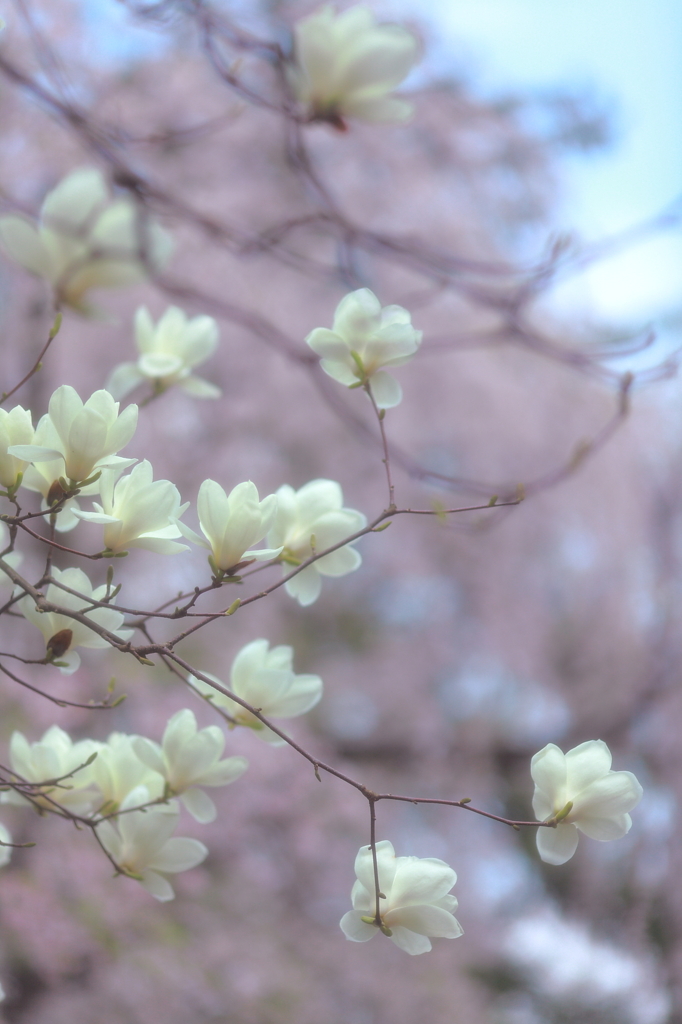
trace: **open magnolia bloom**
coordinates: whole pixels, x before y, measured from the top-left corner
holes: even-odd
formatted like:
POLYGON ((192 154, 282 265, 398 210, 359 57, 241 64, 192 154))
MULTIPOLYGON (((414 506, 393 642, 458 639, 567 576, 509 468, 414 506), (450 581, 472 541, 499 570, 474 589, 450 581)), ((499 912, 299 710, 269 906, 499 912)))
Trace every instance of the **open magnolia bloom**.
MULTIPOLYGON (((342 507, 343 497, 340 485, 334 481, 317 478, 296 491, 287 484, 277 490, 277 513, 268 538, 268 544, 281 545, 284 574, 290 572, 292 567, 364 528, 367 522, 366 517, 359 511, 342 507)), ((286 582, 285 588, 303 607, 312 604, 319 596, 321 589, 321 576, 341 576, 358 569, 362 560, 360 554, 350 545, 346 545, 322 557, 286 582)))
POLYGON ((4 845, 13 843, 10 834, 6 827, 0 822, 0 867, 7 865, 11 859, 12 849, 12 845, 4 845))
POLYGON ((407 362, 416 352, 421 342, 422 333, 412 327, 410 313, 400 306, 392 305, 382 308, 378 299, 369 289, 363 288, 346 295, 337 306, 332 329, 317 328, 308 335, 306 342, 321 358, 321 367, 330 377, 351 388, 368 382, 378 408, 389 408, 398 405, 402 398, 402 389, 396 380, 381 368, 399 366, 407 362))
POLYGON ((325 5, 313 14, 297 22, 294 28, 294 61, 289 71, 289 79, 292 89, 311 120, 327 121, 340 128, 345 128, 344 119, 348 117, 371 122, 403 122, 412 114, 412 104, 389 95, 406 77, 418 60, 418 40, 403 27, 392 24, 377 24, 374 12, 360 4, 337 15, 332 5, 325 5))
MULTIPOLYGON (((64 460, 61 454, 58 458, 27 465, 21 485, 29 490, 39 492, 42 496, 41 509, 46 510, 57 503, 64 495, 59 479, 64 476, 64 460)), ((44 449, 57 450, 61 442, 48 414, 45 414, 38 423, 33 440, 33 445, 44 449)), ((66 532, 71 530, 80 522, 74 513, 81 508, 76 497, 58 503, 55 526, 58 531, 66 532)), ((94 495, 99 492, 99 481, 79 487, 79 497, 94 495)), ((125 466, 134 460, 120 459, 125 466)))
POLYGON ((146 307, 138 309, 135 318, 135 336, 140 355, 136 363, 128 362, 116 367, 109 378, 106 387, 117 399, 121 399, 141 383, 152 382, 155 392, 160 393, 176 385, 195 397, 204 398, 216 398, 221 396, 220 389, 190 372, 194 367, 209 358, 216 348, 219 337, 218 324, 209 316, 198 316, 188 320, 186 313, 177 307, 170 306, 155 326, 146 307))
MULTIPOLYGON (((80 665, 80 657, 74 648, 109 648, 109 642, 84 624, 64 614, 38 611, 32 596, 26 595, 18 604, 23 615, 42 632, 46 642, 46 652, 63 674, 73 674, 80 665)), ((125 616, 113 607, 92 607, 92 601, 102 601, 107 595, 107 586, 103 585, 94 589, 89 579, 81 569, 73 567, 64 570, 52 569, 54 579, 83 596, 77 596, 69 593, 53 583, 49 584, 45 593, 46 600, 62 607, 86 614, 89 620, 123 640, 127 640, 133 633, 133 629, 120 629, 125 616)))
POLYGON ((63 384, 52 394, 48 408, 49 424, 42 428, 52 438, 52 445, 13 445, 8 450, 10 454, 34 463, 42 463, 63 460, 62 474, 75 484, 86 480, 93 473, 105 467, 114 466, 121 468, 132 464, 135 460, 120 457, 114 454, 130 442, 137 426, 138 410, 137 405, 130 405, 119 414, 119 405, 107 390, 96 391, 84 404, 74 388, 63 384))
POLYGON ((571 858, 576 850, 580 831, 594 839, 606 841, 623 837, 630 830, 632 822, 629 813, 639 802, 642 796, 642 787, 634 775, 627 771, 611 771, 612 755, 605 742, 598 740, 583 743, 564 754, 555 744, 549 744, 531 758, 531 774, 535 783, 533 809, 537 819, 543 821, 559 819, 555 828, 538 828, 537 833, 537 846, 542 860, 553 865, 563 864, 571 858))
POLYGON ((70 173, 44 199, 38 225, 24 217, 12 215, 0 219, 0 241, 8 254, 24 268, 48 281, 54 290, 57 301, 83 312, 90 312, 85 300, 86 292, 92 288, 124 286, 142 281, 162 267, 168 259, 172 246, 169 236, 149 216, 145 210, 128 196, 112 200, 102 173, 97 168, 81 168, 70 173))
POLYGON ((269 495, 260 501, 257 489, 251 481, 240 483, 228 495, 217 482, 207 479, 202 483, 198 493, 197 508, 203 538, 181 522, 177 524, 183 536, 211 552, 209 559, 214 572, 233 572, 244 562, 269 560, 278 556, 282 548, 250 550, 251 546, 260 542, 264 537, 272 524, 277 508, 277 499, 275 495, 269 495))
POLYGON ((31 804, 48 808, 58 804, 79 815, 90 813, 98 795, 93 787, 93 765, 86 762, 98 751, 100 745, 93 740, 84 740, 74 743, 69 735, 54 724, 45 732, 40 741, 30 744, 22 733, 16 731, 12 734, 9 747, 11 769, 21 779, 34 784, 63 780, 37 790, 29 790, 30 800, 14 789, 10 789, 0 794, 0 802, 19 805, 31 804))
POLYGON ((203 824, 215 820, 217 813, 214 803, 201 787, 225 786, 233 782, 246 771, 249 762, 242 756, 234 756, 220 760, 225 744, 225 735, 216 724, 198 731, 194 713, 187 708, 178 712, 169 720, 160 746, 145 737, 135 737, 132 744, 140 760, 164 777, 169 793, 177 796, 194 818, 203 824))
MULTIPOLYGON (((313 708, 322 698, 323 681, 316 675, 295 675, 292 666, 294 652, 290 646, 280 645, 270 650, 268 640, 258 639, 248 644, 239 651, 232 665, 229 689, 270 719, 298 717, 313 708)), ((285 741, 239 704, 201 680, 191 676, 188 681, 214 705, 226 711, 236 724, 251 728, 265 741, 276 746, 285 745, 285 741)), ((208 677, 223 685, 215 676, 205 673, 208 677)))
POLYGON ((7 488, 15 488, 19 475, 24 473, 29 462, 18 458, 8 453, 8 447, 15 445, 29 445, 33 443, 34 435, 31 413, 20 406, 16 406, 9 411, 0 408, 0 486, 7 488))
POLYGON ((355 861, 356 880, 351 893, 353 908, 341 918, 340 926, 347 938, 356 942, 367 942, 379 931, 388 936, 400 948, 414 956, 431 950, 430 937, 457 938, 463 930, 454 916, 458 904, 456 898, 448 893, 456 881, 456 873, 444 861, 434 858, 396 857, 392 844, 385 840, 376 844, 380 897, 380 925, 375 922, 376 904, 375 885, 372 852, 369 846, 361 847, 355 861))
POLYGON ((133 468, 131 472, 117 481, 118 469, 103 469, 99 484, 102 504, 94 503, 95 512, 73 511, 73 515, 79 519, 104 526, 104 542, 106 551, 117 552, 133 547, 138 547, 164 554, 174 554, 188 549, 186 545, 179 543, 173 538, 182 536, 176 522, 190 504, 180 504, 180 495, 176 486, 168 480, 153 481, 153 470, 149 461, 145 460, 133 468))
POLYGON ((195 867, 205 859, 209 851, 203 843, 189 837, 172 837, 179 819, 179 809, 176 801, 149 807, 142 811, 135 811, 131 809, 148 803, 151 796, 144 786, 140 786, 131 792, 121 806, 120 811, 131 810, 116 817, 117 828, 107 819, 98 825, 98 835, 103 845, 125 874, 136 879, 153 896, 160 901, 172 900, 175 894, 165 875, 180 872, 195 867))
POLYGON ((119 808, 133 790, 144 785, 151 800, 158 799, 163 796, 165 785, 163 777, 157 772, 153 770, 137 756, 134 747, 135 736, 115 732, 110 734, 106 742, 97 745, 98 755, 93 764, 93 778, 101 795, 99 806, 110 812, 112 807, 119 808))

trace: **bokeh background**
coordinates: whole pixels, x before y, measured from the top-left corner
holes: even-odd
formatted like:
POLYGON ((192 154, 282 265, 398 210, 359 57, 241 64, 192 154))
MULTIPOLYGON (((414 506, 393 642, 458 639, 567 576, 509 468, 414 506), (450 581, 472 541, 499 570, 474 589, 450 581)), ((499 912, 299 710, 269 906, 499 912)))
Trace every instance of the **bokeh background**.
MULTIPOLYGON (((324 678, 324 701, 290 731, 311 750, 377 790, 456 799, 465 796, 496 814, 531 817, 529 757, 549 741, 567 748, 592 737, 608 741, 616 768, 634 770, 646 789, 630 835, 616 844, 582 841, 574 860, 557 869, 539 862, 531 832, 520 834, 462 811, 382 803, 378 831, 402 854, 442 857, 455 867, 464 937, 412 959, 379 937, 366 947, 345 942, 337 923, 348 907, 354 855, 368 835, 366 802, 339 781, 316 777, 296 754, 232 732, 228 748, 250 758, 248 775, 216 796, 219 818, 209 827, 184 820, 180 833, 200 837, 211 849, 204 865, 177 877, 177 901, 162 905, 112 871, 87 834, 12 808, 1 813, 16 840, 38 844, 16 854, 0 876, 0 976, 8 996, 0 1011, 9 1023, 302 1024, 446 1024, 656 1024, 682 1020, 680 853, 680 560, 682 553, 679 384, 674 376, 679 329, 679 70, 680 12, 673 4, 495 2, 370 4, 384 18, 407 19, 424 43, 424 60, 409 82, 417 112, 407 127, 309 127, 300 132, 277 111, 250 103, 219 74, 221 67, 276 106, 282 96, 270 63, 227 31, 229 25, 288 47, 292 22, 314 8, 305 3, 214 3, 208 30, 204 3, 19 0, 5 4, 0 56, 85 120, 75 126, 0 69, 2 209, 36 214, 45 193, 72 167, 128 168, 151 185, 149 207, 175 237, 175 256, 158 282, 101 296, 102 320, 69 314, 45 365, 16 398, 39 415, 59 383, 90 394, 120 360, 133 358, 132 315, 142 302, 158 317, 170 303, 218 318, 220 350, 201 372, 223 388, 222 400, 203 403, 172 391, 146 406, 127 455, 148 459, 192 501, 207 475, 229 488, 250 477, 262 494, 324 476, 340 481, 347 505, 375 516, 387 503, 378 436, 365 398, 322 377, 302 340, 314 326, 329 325, 338 299, 361 285, 409 309, 425 340, 418 357, 400 372, 404 403, 386 416, 399 506, 425 508, 473 504, 524 485, 528 500, 514 509, 439 518, 405 516, 360 544, 364 566, 350 577, 326 581, 318 604, 302 610, 282 591, 202 631, 180 649, 188 661, 225 679, 238 648, 257 637, 294 645, 296 670, 324 678), (628 410, 622 393, 625 372, 636 374, 628 410), (206 38, 216 42, 218 58, 207 60, 206 38)), ((0 745, 18 728, 34 741, 55 721, 76 737, 135 731, 158 740, 171 713, 190 705, 204 726, 215 719, 171 674, 87 651, 76 677, 24 676, 70 700, 98 699, 112 674, 128 699, 114 711, 64 710, 2 682, 0 745)), ((3 259, 0 274, 4 388, 18 380, 42 345, 53 316, 46 288, 3 259)), ((203 555, 194 550, 171 559, 137 552, 120 569, 124 601, 150 607, 209 578, 203 555)), ((40 656, 36 631, 11 619, 1 644, 27 656, 40 656)), ((83 525, 78 543, 96 551, 99 531, 83 525)))

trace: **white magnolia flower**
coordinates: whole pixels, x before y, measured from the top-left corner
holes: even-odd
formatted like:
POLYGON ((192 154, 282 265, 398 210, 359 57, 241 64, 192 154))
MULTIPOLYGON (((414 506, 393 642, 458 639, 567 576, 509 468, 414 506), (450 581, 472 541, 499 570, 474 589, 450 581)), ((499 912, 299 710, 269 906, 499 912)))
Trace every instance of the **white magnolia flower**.
MULTIPOLYGON (((28 595, 18 603, 22 614, 41 631, 45 639, 47 650, 63 674, 72 674, 80 666, 80 658, 74 647, 105 648, 109 646, 106 640, 87 626, 64 614, 38 611, 32 597, 28 595)), ((49 584, 45 593, 46 600, 71 610, 85 613, 92 622, 125 640, 132 636, 133 629, 120 629, 124 615, 113 607, 91 607, 92 600, 101 601, 106 597, 107 589, 106 584, 93 589, 90 580, 81 569, 73 567, 62 570, 53 567, 52 574, 55 580, 79 592, 83 597, 78 597, 63 590, 55 584, 49 584)))
POLYGON ((275 495, 269 495, 260 502, 257 489, 251 481, 240 483, 228 495, 217 482, 207 479, 202 483, 198 493, 197 506, 201 529, 206 539, 202 538, 183 523, 178 523, 180 531, 187 539, 211 551, 210 560, 215 571, 227 572, 235 569, 241 563, 253 560, 266 561, 278 556, 282 548, 249 550, 263 539, 272 524, 277 508, 277 499, 275 495))
POLYGON ((15 486, 19 474, 23 474, 28 463, 8 453, 8 447, 15 445, 29 445, 33 443, 34 435, 31 413, 20 406, 16 406, 9 411, 0 408, 0 484, 7 489, 15 486))
POLYGON ((56 803, 79 815, 88 814, 97 795, 93 787, 93 766, 85 764, 91 756, 98 751, 100 745, 91 740, 84 740, 74 743, 66 732, 55 725, 47 730, 40 741, 30 744, 22 733, 15 731, 11 736, 9 751, 11 768, 21 780, 37 784, 63 778, 61 783, 40 790, 41 795, 35 795, 31 792, 31 802, 13 788, 1 794, 0 798, 3 803, 24 805, 29 802, 49 808, 56 803))
POLYGON ((104 543, 107 551, 118 552, 133 547, 138 547, 164 554, 172 554, 188 549, 186 545, 178 543, 174 538, 182 536, 175 522, 188 507, 189 503, 180 504, 180 495, 176 486, 168 480, 153 481, 153 470, 149 461, 145 460, 133 468, 131 472, 117 481, 118 470, 104 468, 99 483, 102 504, 94 503, 95 512, 74 511, 74 516, 85 521, 104 525, 104 543))
POLYGON ((0 867, 7 865, 11 859, 12 849, 12 845, 2 845, 12 843, 11 835, 5 826, 0 822, 0 867))
POLYGON ((69 174, 44 200, 38 225, 20 215, 0 218, 0 240, 7 253, 24 268, 48 281, 53 288, 58 302, 86 312, 85 294, 91 288, 124 286, 141 281, 164 265, 170 254, 171 244, 169 236, 129 197, 111 199, 102 173, 94 168, 81 168, 69 174))
POLYGON ((300 20, 294 27, 294 61, 289 77, 294 92, 312 120, 325 120, 343 129, 346 116, 372 122, 404 122, 412 113, 412 104, 389 95, 405 78, 418 59, 418 43, 415 37, 403 27, 392 24, 378 24, 372 11, 360 4, 337 15, 332 5, 325 5, 313 14, 300 20))
MULTIPOLYGON (((270 719, 299 717, 318 703, 322 695, 323 683, 317 675, 295 675, 293 671, 293 648, 283 645, 269 649, 268 640, 258 639, 244 646, 237 655, 232 665, 229 689, 270 719)), ((236 724, 252 728, 264 741, 277 746, 285 745, 285 741, 262 723, 249 711, 203 681, 190 677, 191 684, 216 706, 227 711, 236 724)), ((220 680, 206 673, 211 678, 222 685, 220 680)))
MULTIPOLYGON (((150 894, 161 902, 174 899, 174 891, 165 875, 180 872, 195 867, 204 860, 208 852, 204 844, 192 838, 172 836, 179 820, 179 810, 176 800, 169 803, 150 807, 143 811, 132 810, 117 817, 117 829, 108 819, 98 825, 98 834, 102 843, 117 864, 125 873, 135 877, 150 894)), ((150 795, 143 785, 131 792, 121 806, 121 812, 149 802, 150 795)))
POLYGON ((247 770, 248 762, 243 756, 233 756, 220 761, 225 745, 225 737, 219 726, 213 725, 198 731, 196 719, 191 709, 183 709, 170 718, 164 733, 161 746, 143 737, 136 737, 133 743, 136 753, 149 767, 161 774, 166 781, 169 792, 177 796, 196 820, 205 824, 216 819, 217 810, 213 802, 199 786, 225 786, 239 778, 247 770))
POLYGON ((448 892, 456 882, 456 873, 444 861, 434 858, 396 857, 392 844, 385 840, 377 843, 376 848, 380 892, 384 898, 379 899, 381 926, 375 923, 376 902, 374 872, 371 848, 367 846, 360 848, 355 863, 356 880, 351 893, 353 910, 345 914, 339 923, 348 940, 359 942, 368 941, 380 930, 400 948, 413 955, 424 953, 432 948, 429 937, 457 938, 463 930, 454 916, 458 900, 448 892))
MULTIPOLYGON (((62 498, 64 493, 59 482, 60 477, 64 477, 65 468, 63 455, 49 461, 42 461, 27 465, 21 485, 29 490, 42 494, 41 509, 47 510, 62 498)), ((38 423, 33 440, 33 446, 57 452, 61 447, 61 441, 48 414, 45 414, 38 423)), ((58 506, 56 520, 56 529, 61 532, 66 532, 71 530, 80 522, 74 513, 81 508, 76 497, 65 500, 58 506)), ((81 497, 99 493, 99 481, 94 482, 78 489, 81 497)), ((134 460, 120 459, 124 466, 134 460)))
POLYGON ((137 425, 138 409, 136 405, 130 405, 119 414, 119 405, 106 390, 96 391, 84 404, 74 388, 63 384, 52 394, 48 408, 48 416, 54 431, 53 437, 54 447, 33 445, 14 445, 9 448, 9 453, 32 462, 48 462, 61 459, 64 465, 63 474, 74 482, 83 481, 96 471, 109 466, 125 467, 136 461, 120 457, 114 454, 130 442, 137 425))
MULTIPOLYGON (((307 559, 316 552, 322 551, 364 528, 368 522, 362 512, 342 507, 343 497, 340 485, 332 480, 318 479, 310 482, 297 491, 288 485, 283 485, 277 492, 277 513, 267 541, 273 546, 280 545, 283 552, 285 574, 291 571, 291 567, 307 559)), ((341 576, 357 569, 362 561, 360 554, 350 545, 345 545, 308 566, 285 584, 286 591, 303 606, 311 605, 318 597, 321 589, 321 576, 341 576)))
POLYGON ((165 783, 162 775, 152 769, 137 756, 134 744, 137 737, 115 732, 108 737, 106 743, 98 744, 98 756, 93 765, 93 778, 101 794, 100 807, 106 804, 120 807, 132 791, 143 785, 152 801, 163 796, 165 783))
POLYGON ((194 367, 209 358, 218 344, 219 332, 217 322, 209 316, 198 316, 188 320, 184 311, 171 305, 155 326, 146 307, 138 309, 135 318, 135 335, 140 356, 136 363, 129 362, 121 364, 114 369, 107 383, 107 389, 119 400, 144 381, 152 382, 156 392, 161 392, 176 384, 193 396, 203 398, 216 398, 221 396, 220 389, 190 372, 194 367))
POLYGON ((628 832, 632 823, 629 813, 639 802, 642 796, 642 787, 634 775, 627 771, 611 771, 612 755, 605 742, 597 740, 583 743, 564 754, 555 744, 550 743, 531 758, 531 772, 535 785, 533 808, 538 820, 546 821, 556 817, 560 819, 556 828, 537 828, 537 846, 542 860, 553 865, 563 864, 571 858, 576 850, 580 831, 594 839, 604 841, 620 838, 628 832))
POLYGON ((381 368, 398 366, 407 362, 416 352, 421 342, 422 333, 412 327, 410 314, 400 306, 393 305, 382 308, 378 299, 369 289, 363 288, 346 295, 337 306, 332 329, 317 328, 308 335, 306 342, 321 358, 321 368, 330 376, 349 388, 368 381, 378 408, 389 408, 398 405, 402 398, 402 389, 396 380, 381 368))

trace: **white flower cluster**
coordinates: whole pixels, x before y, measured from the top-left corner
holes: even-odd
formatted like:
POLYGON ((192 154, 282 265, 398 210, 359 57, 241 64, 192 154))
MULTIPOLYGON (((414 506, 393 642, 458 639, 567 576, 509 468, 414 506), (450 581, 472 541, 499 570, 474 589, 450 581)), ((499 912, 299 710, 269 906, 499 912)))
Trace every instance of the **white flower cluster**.
MULTIPOLYGON (((80 521, 103 527, 103 550, 93 557, 120 556, 136 546, 163 555, 190 550, 179 537, 207 550, 213 578, 207 590, 232 580, 254 561, 281 565, 287 593, 306 607, 320 596, 323 577, 340 577, 359 568, 362 558, 353 545, 367 529, 363 513, 344 506, 341 485, 330 479, 314 479, 297 490, 286 484, 261 499, 253 481, 240 482, 228 492, 212 478, 201 482, 196 502, 200 534, 180 520, 189 507, 170 480, 154 480, 151 463, 118 455, 136 433, 138 407, 117 402, 146 381, 151 387, 150 399, 176 385, 195 397, 219 398, 220 390, 192 373, 218 346, 218 326, 212 318, 169 307, 156 324, 144 306, 134 317, 138 359, 115 367, 107 386, 84 401, 70 385, 58 387, 34 430, 32 414, 20 406, 0 411, 0 484, 3 496, 16 504, 20 487, 41 494, 43 511, 57 530, 72 530, 80 521), (76 498, 96 497, 91 510, 82 510, 76 498)), ((142 736, 112 733, 106 742, 86 739, 75 741, 55 724, 34 744, 14 731, 9 750, 12 779, 0 795, 0 802, 60 813, 92 828, 118 872, 136 880, 161 902, 175 896, 167 876, 199 865, 209 852, 201 841, 176 835, 181 805, 201 824, 215 820, 218 808, 205 790, 231 784, 246 771, 246 758, 224 757, 225 734, 216 724, 200 730, 191 709, 173 714, 159 743, 142 736)), ((87 313, 86 294, 90 289, 136 283, 162 266, 170 251, 168 236, 129 197, 111 198, 101 171, 88 168, 74 171, 44 198, 38 226, 18 215, 0 218, 0 243, 20 265, 49 282, 57 302, 87 313)), ((296 24, 288 81, 307 118, 345 128, 345 118, 398 122, 410 115, 410 105, 390 95, 416 62, 417 40, 399 25, 378 25, 370 9, 358 5, 338 14, 328 5, 296 24)), ((531 761, 539 857, 560 866, 576 852, 579 831, 602 842, 626 835, 643 790, 632 772, 611 770, 611 753, 604 742, 596 739, 564 753, 551 742, 531 761)), ((396 857, 392 844, 384 839, 357 852, 351 910, 339 922, 347 939, 364 943, 380 932, 412 956, 431 950, 431 937, 455 938, 463 932, 454 915, 456 872, 439 858, 396 857)), ((397 305, 384 306, 368 288, 347 294, 337 306, 331 329, 317 327, 305 338, 325 373, 348 388, 364 388, 382 415, 402 400, 402 388, 387 370, 404 365, 418 352, 422 337, 408 311, 397 305)), ((221 713, 230 728, 245 727, 274 747, 286 744, 276 722, 305 714, 321 700, 323 684, 319 676, 293 672, 293 648, 258 639, 246 644, 233 659, 229 687, 208 672, 189 676, 187 683, 221 713)), ((96 587, 81 568, 51 568, 44 591, 17 586, 12 601, 45 638, 45 661, 70 674, 81 665, 77 648, 124 647, 134 632, 116 605, 111 575, 96 587)), ((8 549, 0 584, 9 585, 21 555, 8 549)), ((0 823, 0 867, 11 859, 11 835, 0 823)), ((0 522, 0 544, 7 547, 8 529, 0 522)))
MULTIPOLYGON (((21 784, 7 789, 0 797, 2 803, 59 811, 63 809, 94 824, 100 841, 122 874, 135 878, 158 900, 173 899, 173 891, 166 876, 198 865, 208 853, 205 845, 193 839, 173 836, 179 820, 180 802, 200 824, 214 821, 218 809, 204 789, 228 785, 243 775, 249 763, 243 756, 223 757, 226 736, 216 724, 199 730, 193 711, 184 708, 170 718, 160 744, 146 737, 114 733, 104 743, 89 739, 74 742, 59 726, 51 726, 39 741, 31 744, 22 733, 14 731, 9 745, 10 768, 21 784)), ((246 645, 235 658, 231 682, 233 694, 268 716, 287 718, 299 716, 315 706, 322 694, 322 680, 316 675, 293 675, 291 647, 269 648, 268 641, 261 639, 246 645)), ((190 676, 190 685, 226 712, 232 725, 245 725, 276 746, 285 742, 237 702, 204 682, 190 676)), ((0 845, 0 866, 9 860, 10 848, 0 845)), ((8 832, 0 824, 0 844, 10 842, 8 832)), ((50 630, 61 624, 53 619, 50 630)))
POLYGON ((390 24, 377 24, 374 14, 369 8, 359 5, 337 14, 332 5, 326 5, 314 13, 296 23, 294 30, 294 58, 289 70, 289 80, 295 95, 303 107, 309 119, 329 122, 339 128, 345 128, 345 118, 374 122, 404 122, 412 114, 412 104, 389 95, 405 78, 418 59, 418 44, 416 38, 402 26, 390 24))
MULTIPOLYGON (((203 823, 213 821, 218 811, 202 787, 224 787, 240 777, 249 764, 241 755, 221 759, 226 740, 221 729, 214 725, 199 731, 193 711, 184 708, 168 721, 161 745, 143 737, 113 733, 105 743, 90 740, 74 742, 59 726, 52 726, 37 743, 30 744, 22 733, 14 731, 10 743, 10 763, 23 786, 6 790, 1 797, 3 803, 65 810, 93 823, 99 839, 121 873, 139 881, 154 897, 165 902, 175 896, 166 875, 190 869, 203 861, 209 850, 196 839, 173 836, 179 821, 178 798, 196 820, 203 823)), ((6 831, 0 825, 0 840, 7 842, 6 831)), ((0 845, 0 864, 6 848, 0 845)))
POLYGON ((136 283, 162 267, 171 253, 170 237, 127 196, 111 200, 102 172, 94 168, 81 168, 68 175, 43 201, 38 225, 23 217, 12 215, 0 219, 0 240, 6 252, 19 264, 34 274, 47 280, 52 287, 58 304, 65 304, 83 312, 90 311, 85 301, 86 294, 91 288, 114 287, 136 283))
MULTIPOLYGON (((231 671, 229 690, 270 719, 298 717, 313 708, 322 697, 322 681, 317 675, 295 675, 293 671, 293 648, 283 645, 269 649, 268 640, 258 639, 244 646, 234 660, 231 671)), ((285 741, 242 705, 202 680, 190 676, 189 681, 195 689, 215 706, 226 712, 233 726, 245 726, 255 731, 260 738, 275 746, 285 745, 285 741)), ((224 690, 225 686, 216 676, 205 674, 224 690)))
POLYGON ((423 334, 412 327, 410 314, 400 306, 393 305, 382 308, 378 299, 369 289, 364 288, 351 293, 343 298, 336 309, 332 329, 316 328, 306 338, 307 343, 321 358, 321 368, 332 378, 349 387, 369 386, 377 406, 381 409, 395 407, 402 399, 402 389, 392 375, 384 371, 383 367, 397 367, 407 362, 417 352, 423 334))

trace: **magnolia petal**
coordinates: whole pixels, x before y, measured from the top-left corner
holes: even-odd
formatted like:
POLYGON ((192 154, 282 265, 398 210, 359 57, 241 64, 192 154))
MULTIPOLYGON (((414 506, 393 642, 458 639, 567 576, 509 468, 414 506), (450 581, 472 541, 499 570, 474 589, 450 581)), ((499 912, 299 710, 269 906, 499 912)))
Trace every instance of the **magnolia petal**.
POLYGON ((50 259, 40 236, 33 224, 18 216, 9 216, 0 219, 0 241, 7 252, 13 259, 27 270, 39 276, 50 278, 50 259))
POLYGON ((216 399, 222 397, 222 390, 218 387, 202 378, 194 375, 189 375, 179 381, 179 386, 186 392, 196 398, 209 399, 216 399))
POLYGON ((56 660, 55 665, 63 675, 70 675, 76 672, 80 666, 81 659, 78 653, 74 650, 70 650, 56 660))
POLYGON ((186 837, 174 837, 168 839, 149 865, 152 869, 169 873, 177 873, 195 867, 205 859, 208 854, 208 848, 198 840, 186 837))
POLYGON ((570 823, 561 823, 555 828, 538 828, 536 839, 538 851, 542 860, 546 863, 554 865, 560 865, 568 861, 574 854, 578 844, 579 835, 576 826, 570 823))
POLYGON ((579 794, 588 786, 607 775, 611 768, 612 758, 611 753, 606 743, 601 740, 592 740, 583 743, 568 751, 565 756, 567 779, 567 786, 570 794, 579 794))
POLYGON ((398 859, 391 895, 391 906, 402 907, 433 903, 446 895, 456 882, 456 873, 449 865, 440 859, 432 858, 402 857, 398 859))
POLYGON ((322 359, 320 363, 320 367, 326 374, 339 383, 349 387, 358 384, 358 377, 355 371, 355 364, 350 365, 346 362, 336 360, 322 359))
POLYGON ((629 831, 632 825, 632 820, 629 814, 625 813, 606 818, 581 816, 579 820, 575 822, 577 828, 590 838, 600 841, 608 841, 621 838, 629 831))
POLYGON ((145 379, 135 364, 131 362, 119 364, 112 372, 106 382, 106 388, 118 401, 127 395, 145 379))
POLYGON ((316 328, 305 339, 310 348, 317 354, 327 360, 348 362, 350 355, 350 347, 341 336, 325 328, 316 328))
POLYGON ((362 558, 360 554, 354 547, 349 546, 345 546, 319 559, 315 564, 316 569, 321 575, 333 577, 340 577, 358 569, 362 562, 362 558))
POLYGON ((63 453, 55 449, 37 445, 11 445, 7 450, 9 454, 28 462, 45 462, 64 459, 63 453))
POLYGON ((458 921, 447 910, 431 905, 420 905, 416 906, 399 907, 384 914, 384 921, 392 929, 401 926, 419 934, 432 937, 453 938, 459 937, 463 931, 458 921))
MULTIPOLYGON (((376 853, 380 890, 388 894, 392 888, 397 865, 399 859, 395 857, 395 852, 392 844, 387 840, 376 842, 376 853)), ((358 880, 368 892, 373 893, 375 889, 374 872, 374 866, 371 848, 363 845, 358 852, 355 862, 355 872, 358 880)))
POLYGON ((172 901, 175 897, 175 893, 169 881, 161 875, 154 871, 147 869, 141 875, 140 883, 153 897, 162 902, 172 901))
POLYGON ((592 783, 576 797, 570 819, 577 820, 585 817, 602 818, 621 815, 630 811, 639 803, 643 793, 641 785, 631 772, 623 771, 619 772, 610 772, 604 777, 592 783))
POLYGON ((393 408, 401 402, 403 395, 401 386, 390 374, 384 371, 378 371, 373 374, 370 379, 370 384, 373 397, 377 406, 381 409, 393 408))
POLYGON ((201 789, 195 787, 191 787, 183 792, 179 797, 180 801, 186 808, 193 818, 200 823, 209 823, 215 820, 217 813, 216 807, 212 799, 201 789))
POLYGON ((310 565, 301 571, 285 583, 285 588, 288 594, 296 599, 302 607, 307 607, 316 601, 321 591, 321 580, 320 575, 315 565, 310 565))
POLYGON ((376 926, 367 923, 361 920, 362 916, 367 916, 358 911, 348 911, 342 918, 340 922, 340 927, 347 939, 356 942, 364 942, 368 941, 374 937, 378 930, 376 926))
POLYGON ((199 781, 202 786, 222 786, 230 784, 241 776, 248 769, 248 761, 244 756, 237 755, 228 758, 219 762, 203 772, 199 781))
POLYGON ((165 777, 165 767, 161 747, 156 743, 145 737, 135 736, 131 742, 135 755, 147 766, 165 777))
POLYGON ((267 709, 268 717, 278 718, 297 717, 307 712, 319 702, 322 696, 323 684, 321 678, 315 675, 299 675, 294 677, 287 692, 271 702, 267 709))
POLYGON ((429 951, 433 948, 428 937, 416 933, 405 927, 399 925, 392 928, 391 940, 401 949, 411 955, 418 955, 429 951))
POLYGON ((279 547, 277 548, 272 548, 244 551, 242 554, 242 560, 252 559, 259 561, 267 561, 278 557, 281 553, 284 547, 279 547))

